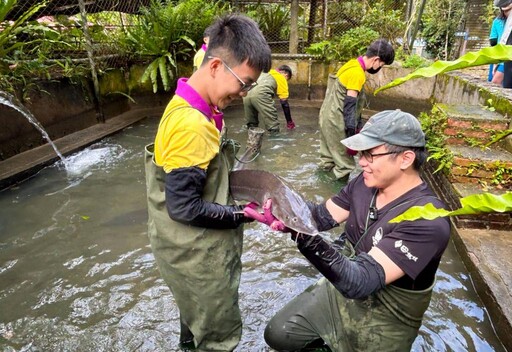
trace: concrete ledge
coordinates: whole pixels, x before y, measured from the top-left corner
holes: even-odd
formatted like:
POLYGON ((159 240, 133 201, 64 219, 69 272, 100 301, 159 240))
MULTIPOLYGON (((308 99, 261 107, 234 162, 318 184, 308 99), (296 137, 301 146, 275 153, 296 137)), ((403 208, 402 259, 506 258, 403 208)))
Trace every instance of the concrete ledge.
POLYGON ((473 280, 475 288, 487 309, 494 325, 497 335, 508 350, 512 349, 512 297, 511 293, 512 287, 512 257, 509 252, 512 247, 512 237, 510 231, 485 230, 481 229, 459 229, 453 227, 455 232, 452 238, 461 257, 473 280))
MULTIPOLYGON (((109 119, 104 123, 97 124, 55 140, 54 142, 60 152, 65 156, 73 153, 109 135, 113 134, 134 123, 147 117, 154 116, 161 116, 164 110, 164 105, 152 108, 136 108, 109 119)), ((59 158, 49 143, 19 154, 0 162, 0 190, 11 186, 32 176, 45 167, 59 160, 59 158)))

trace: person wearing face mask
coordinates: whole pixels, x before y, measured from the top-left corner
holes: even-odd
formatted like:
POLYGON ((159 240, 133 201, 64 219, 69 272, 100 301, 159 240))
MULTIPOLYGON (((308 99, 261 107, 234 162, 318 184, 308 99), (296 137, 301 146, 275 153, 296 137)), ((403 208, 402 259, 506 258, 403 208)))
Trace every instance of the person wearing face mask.
POLYGON ((341 67, 335 75, 329 75, 329 80, 325 98, 319 113, 320 137, 320 169, 326 171, 332 171, 336 179, 347 177, 356 166, 353 156, 356 154, 348 148, 340 147, 340 140, 355 134, 358 128, 360 114, 362 109, 363 87, 366 80, 365 72, 376 74, 383 66, 393 63, 395 55, 393 47, 384 39, 379 39, 371 43, 364 55, 350 60, 341 67))

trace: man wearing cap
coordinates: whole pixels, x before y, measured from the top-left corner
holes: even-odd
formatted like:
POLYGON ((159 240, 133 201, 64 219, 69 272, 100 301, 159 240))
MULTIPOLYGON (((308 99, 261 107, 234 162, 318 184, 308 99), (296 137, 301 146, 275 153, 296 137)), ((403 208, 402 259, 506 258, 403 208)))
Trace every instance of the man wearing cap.
POLYGON ((397 110, 388 110, 373 115, 359 133, 341 141, 346 147, 358 151, 360 155, 359 164, 364 171, 349 183, 338 193, 322 204, 309 204, 320 231, 330 230, 345 221, 344 233, 334 242, 319 236, 310 236, 292 233, 300 251, 320 272, 324 277, 290 302, 271 319, 265 330, 265 341, 276 351, 289 351, 326 344, 332 351, 409 351, 418 333, 423 315, 429 304, 439 262, 449 240, 450 224, 446 218, 389 223, 390 220, 412 207, 432 203, 436 208, 445 207, 420 177, 420 168, 426 158, 425 137, 419 122, 413 115, 397 110))

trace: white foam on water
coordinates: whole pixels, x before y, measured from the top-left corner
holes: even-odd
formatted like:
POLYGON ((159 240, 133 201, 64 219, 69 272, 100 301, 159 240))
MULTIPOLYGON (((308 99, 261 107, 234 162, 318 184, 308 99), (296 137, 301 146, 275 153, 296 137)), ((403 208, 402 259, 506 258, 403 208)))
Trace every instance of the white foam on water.
POLYGON ((116 164, 126 153, 120 145, 108 144, 110 145, 97 145, 81 150, 81 151, 66 158, 65 167, 68 176, 72 178, 88 176, 91 171, 108 168, 116 164))

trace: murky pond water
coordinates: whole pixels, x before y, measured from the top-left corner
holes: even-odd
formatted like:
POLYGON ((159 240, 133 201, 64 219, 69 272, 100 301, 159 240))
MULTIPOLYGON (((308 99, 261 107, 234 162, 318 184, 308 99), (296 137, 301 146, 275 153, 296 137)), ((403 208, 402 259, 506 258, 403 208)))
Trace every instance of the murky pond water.
MULTIPOLYGON (((154 138, 159 117, 147 119, 72 156, 70 162, 72 169, 67 173, 60 164, 49 167, 17 187, 0 192, 0 351, 177 351, 179 325, 177 310, 170 291, 160 278, 147 238, 143 146, 154 138)), ((249 224, 245 229, 242 280, 240 290, 240 302, 244 322, 243 337, 237 351, 268 351, 262 336, 266 321, 288 301, 318 279, 319 274, 299 253, 287 235, 273 232, 259 224, 249 224)), ((486 311, 475 292, 469 276, 453 246, 445 254, 438 274, 433 299, 413 349, 417 351, 504 351, 496 337, 486 311)), ((280 136, 265 138, 261 155, 252 167, 271 171, 287 179, 307 199, 322 201, 337 191, 342 185, 316 169, 319 140, 317 121, 319 107, 292 105, 292 113, 297 124, 296 131, 284 131, 280 136)), ((245 144, 246 132, 243 127, 243 108, 237 106, 226 109, 226 119, 230 136, 245 144)))

